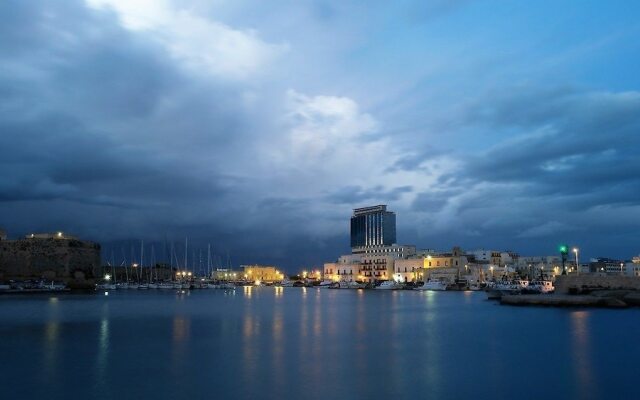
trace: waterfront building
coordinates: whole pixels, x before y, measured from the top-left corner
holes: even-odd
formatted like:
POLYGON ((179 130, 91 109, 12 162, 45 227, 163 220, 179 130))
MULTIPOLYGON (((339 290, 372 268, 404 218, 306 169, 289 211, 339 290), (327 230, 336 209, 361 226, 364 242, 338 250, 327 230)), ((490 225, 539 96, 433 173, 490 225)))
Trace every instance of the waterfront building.
POLYGON ((396 217, 394 212, 387 211, 387 205, 377 205, 377 206, 358 208, 354 209, 351 219, 351 248, 374 246, 389 246, 396 243, 396 217))
POLYGON ((28 279, 52 281, 61 281, 67 283, 72 281, 79 282, 91 281, 95 278, 94 271, 100 269, 101 261, 101 249, 99 244, 79 239, 61 232, 52 233, 32 233, 21 239, 13 240, 6 240, 6 233, 0 242, 0 280, 24 280, 28 279))
POLYGON ((591 273, 597 273, 611 275, 619 275, 623 274, 624 268, 624 261, 620 260, 601 257, 602 258, 595 258, 591 259, 589 265, 589 269, 591 273))
POLYGON ((284 278, 284 274, 279 271, 276 266, 256 265, 241 265, 240 267, 242 271, 240 276, 237 278, 243 279, 247 281, 259 281, 265 283, 272 283, 282 281, 284 278))
POLYGON ((632 262, 626 262, 625 265, 625 274, 628 276, 636 277, 640 277, 640 262, 630 261, 632 262))
POLYGON ((460 247, 454 247, 450 253, 438 253, 432 250, 420 251, 415 255, 408 258, 395 260, 393 279, 400 282, 422 282, 426 279, 445 279, 452 282, 459 277, 467 276, 473 273, 475 264, 472 265, 471 260, 474 260, 473 256, 464 254, 460 247))
POLYGON ((342 255, 335 263, 324 263, 324 279, 336 281, 362 281, 363 279, 361 274, 362 260, 359 255, 342 255))
POLYGON ((425 255, 417 256, 417 255, 411 258, 396 260, 394 264, 394 272, 393 279, 398 282, 418 282, 423 280, 423 273, 424 263, 426 259, 425 255))
POLYGON ((244 271, 235 271, 230 268, 217 268, 211 272, 211 279, 218 281, 232 281, 239 280, 244 278, 244 271))

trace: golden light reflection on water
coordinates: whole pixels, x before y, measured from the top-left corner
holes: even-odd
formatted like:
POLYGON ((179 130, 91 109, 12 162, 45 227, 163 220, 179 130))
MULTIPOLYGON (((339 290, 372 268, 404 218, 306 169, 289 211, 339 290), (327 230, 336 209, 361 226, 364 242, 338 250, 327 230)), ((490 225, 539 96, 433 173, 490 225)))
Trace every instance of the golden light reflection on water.
POLYGON ((274 382, 274 393, 271 394, 277 398, 282 398, 286 397, 286 393, 284 390, 286 386, 285 377, 286 375, 284 359, 285 348, 284 331, 284 321, 282 305, 278 304, 275 309, 271 328, 272 338, 270 347, 272 351, 271 362, 271 371, 274 382))
POLYGON ((57 371, 56 365, 58 349, 58 342, 60 331, 60 323, 56 320, 50 320, 45 324, 44 331, 44 335, 45 339, 43 363, 45 375, 50 379, 55 379, 55 375, 57 371))
POLYGON ((59 299, 56 297, 50 297, 48 301, 48 306, 49 319, 44 327, 44 342, 43 363, 44 371, 47 377, 51 379, 55 379, 55 375, 58 369, 57 368, 56 363, 58 356, 58 344, 60 333, 60 323, 58 319, 59 309, 59 299))
POLYGON ((251 286, 243 286, 243 293, 246 298, 250 298, 252 297, 252 293, 253 287, 251 286))
POLYGON ((571 322, 573 334, 571 338, 572 340, 572 356, 574 363, 577 382, 575 386, 579 391, 579 398, 588 398, 593 389, 592 385, 593 377, 592 367, 590 357, 590 342, 588 321, 590 314, 588 311, 575 311, 571 313, 571 322))
POLYGON ((258 362, 257 357, 260 346, 258 334, 258 322, 254 320, 251 308, 251 302, 246 302, 245 305, 244 317, 242 321, 243 326, 242 331, 242 348, 243 370, 244 380, 250 383, 257 373, 257 366, 258 362))
POLYGON ((176 366, 181 367, 184 363, 187 355, 186 346, 188 345, 190 336, 190 318, 180 315, 176 315, 173 320, 172 339, 173 344, 172 351, 172 361, 176 366))
POLYGON ((274 289, 275 293, 275 297, 277 298, 281 298, 282 297, 284 292, 284 288, 281 286, 275 286, 274 289))
POLYGON ((244 316, 243 323, 243 336, 245 339, 249 339, 253 336, 254 332, 254 327, 253 320, 251 315, 248 314, 244 316))
POLYGON ((184 342, 189 339, 190 331, 190 320, 182 316, 175 316, 173 320, 173 327, 172 336, 174 343, 179 343, 184 342))

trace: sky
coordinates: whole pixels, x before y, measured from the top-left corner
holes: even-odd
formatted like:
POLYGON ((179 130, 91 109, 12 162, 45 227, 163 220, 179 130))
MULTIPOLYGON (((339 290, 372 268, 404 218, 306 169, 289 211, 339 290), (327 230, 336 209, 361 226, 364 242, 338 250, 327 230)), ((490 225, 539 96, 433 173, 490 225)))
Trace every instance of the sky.
POLYGON ((583 257, 604 256, 626 258, 639 254, 640 188, 640 3, 635 1, 596 1, 434 0, 430 1, 192 0, 7 0, 0 2, 0 226, 13 238, 32 232, 62 231, 103 244, 103 257, 120 259, 132 243, 183 243, 188 236, 192 255, 211 244, 213 253, 234 263, 276 264, 289 270, 330 262, 349 251, 349 218, 353 208, 384 203, 397 214, 398 243, 445 251, 458 244, 465 249, 512 250, 524 255, 555 254, 558 242, 580 247, 583 257))

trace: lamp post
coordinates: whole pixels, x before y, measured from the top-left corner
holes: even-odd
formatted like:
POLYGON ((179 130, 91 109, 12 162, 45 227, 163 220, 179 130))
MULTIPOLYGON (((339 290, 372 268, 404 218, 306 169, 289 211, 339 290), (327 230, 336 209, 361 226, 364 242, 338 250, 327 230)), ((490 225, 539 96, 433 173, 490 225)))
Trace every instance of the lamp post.
POLYGON ((623 271, 624 263, 621 262, 620 264, 621 270, 621 275, 624 275, 624 269, 623 271))
POLYGON ((575 254, 576 266, 576 274, 579 275, 579 258, 578 253, 579 255, 579 250, 577 247, 572 249, 575 254))

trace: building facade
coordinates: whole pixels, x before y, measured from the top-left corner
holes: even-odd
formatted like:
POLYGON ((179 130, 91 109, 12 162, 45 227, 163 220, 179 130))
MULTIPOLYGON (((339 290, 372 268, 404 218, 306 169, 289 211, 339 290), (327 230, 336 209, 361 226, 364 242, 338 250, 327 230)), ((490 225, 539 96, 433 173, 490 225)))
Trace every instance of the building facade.
POLYGON ((396 216, 394 212, 387 211, 386 205, 376 205, 378 206, 367 207, 354 209, 351 219, 351 247, 354 248, 373 246, 389 246, 396 243, 396 216))
POLYGON ((241 265, 240 268, 242 269, 241 278, 247 281, 258 281, 264 283, 272 283, 282 281, 284 278, 284 274, 279 271, 276 266, 271 266, 259 265, 241 265))

